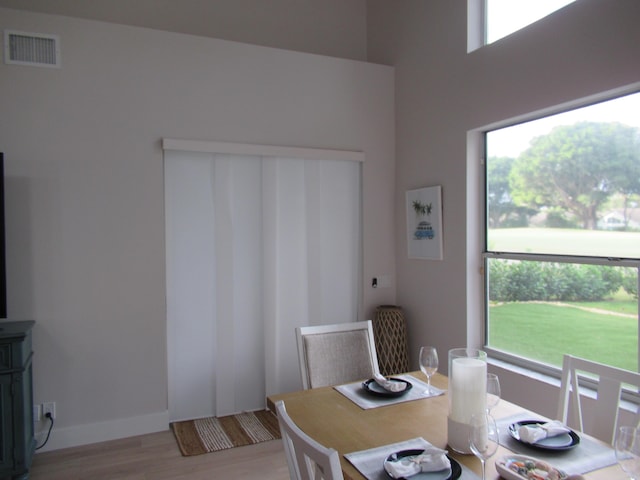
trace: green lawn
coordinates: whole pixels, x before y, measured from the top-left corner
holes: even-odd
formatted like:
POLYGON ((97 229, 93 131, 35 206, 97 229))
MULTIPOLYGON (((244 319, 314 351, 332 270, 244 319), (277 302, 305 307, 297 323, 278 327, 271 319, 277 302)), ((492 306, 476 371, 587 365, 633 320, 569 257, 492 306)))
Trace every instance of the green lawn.
POLYGON ((620 300, 616 300, 596 302, 578 302, 573 305, 587 307, 605 310, 632 315, 638 315, 638 304, 637 300, 633 299, 621 289, 621 291, 618 295, 624 299, 620 300))
MULTIPOLYGON (((638 336, 637 303, 635 303, 635 311, 627 304, 622 310, 630 316, 622 317, 590 312, 575 308, 550 304, 524 303, 516 302, 490 306, 489 346, 561 367, 563 353, 568 353, 634 371, 638 370, 638 336)), ((588 305, 596 308, 620 311, 619 306, 615 301, 588 305)))

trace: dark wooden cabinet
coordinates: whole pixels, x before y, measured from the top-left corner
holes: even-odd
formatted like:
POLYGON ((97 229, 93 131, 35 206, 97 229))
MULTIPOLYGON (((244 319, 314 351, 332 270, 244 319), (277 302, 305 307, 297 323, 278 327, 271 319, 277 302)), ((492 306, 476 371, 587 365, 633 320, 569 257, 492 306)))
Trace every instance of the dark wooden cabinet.
POLYGON ((35 321, 0 321, 0 462, 0 479, 27 479, 35 448, 33 413, 32 363, 33 352, 32 347, 32 328, 35 321))

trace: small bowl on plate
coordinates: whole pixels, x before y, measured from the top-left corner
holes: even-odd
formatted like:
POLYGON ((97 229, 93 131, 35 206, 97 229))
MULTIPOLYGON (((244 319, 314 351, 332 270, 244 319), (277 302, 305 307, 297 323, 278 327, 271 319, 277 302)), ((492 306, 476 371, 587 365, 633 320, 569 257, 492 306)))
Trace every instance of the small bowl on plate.
MULTIPOLYGON (((422 472, 411 476, 408 480, 456 480, 462 475, 462 469, 459 463, 448 455, 447 456, 450 462, 451 467, 447 469, 430 472, 422 472)), ((385 459, 384 463, 396 461, 408 457, 412 457, 420 455, 424 453, 424 450, 420 449, 410 449, 397 452, 390 455, 385 459)), ((385 472, 388 478, 395 478, 384 468, 385 472)), ((395 480, 407 480, 403 477, 395 480)))
POLYGON ((580 442, 580 437, 572 430, 566 433, 559 435, 545 438, 533 443, 524 442, 521 438, 518 431, 520 427, 530 425, 540 425, 545 423, 545 421, 535 420, 522 420, 509 425, 508 429, 510 436, 519 442, 530 447, 542 450, 553 451, 559 451, 571 449, 578 445, 580 442))
POLYGON ((405 389, 395 392, 387 390, 376 382, 375 379, 370 379, 363 382, 362 386, 365 391, 370 394, 375 396, 386 397, 399 397, 404 395, 410 391, 413 386, 410 382, 402 379, 390 377, 388 380, 394 382, 405 384, 405 389))

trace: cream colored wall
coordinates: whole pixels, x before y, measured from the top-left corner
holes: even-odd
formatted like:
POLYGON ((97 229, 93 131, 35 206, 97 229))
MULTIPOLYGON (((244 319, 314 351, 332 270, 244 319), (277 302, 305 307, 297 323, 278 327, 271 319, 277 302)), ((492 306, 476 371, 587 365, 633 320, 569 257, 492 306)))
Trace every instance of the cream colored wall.
MULTIPOLYGON (((389 274, 398 280, 398 302, 407 310, 413 358, 422 342, 436 343, 441 352, 465 342, 468 318, 480 318, 473 300, 477 287, 473 222, 478 220, 479 205, 476 196, 468 196, 467 164, 466 132, 484 125, 639 81, 639 3, 635 0, 582 0, 543 22, 467 56, 465 0, 366 0, 369 61, 396 66, 396 93, 390 68, 205 39, 0 8, 0 27, 62 34, 63 70, 0 66, 0 150, 6 151, 8 218, 9 313, 14 318, 36 319, 36 402, 57 401, 59 418, 50 445, 57 447, 154 430, 166 419, 164 268, 160 137, 165 136, 341 148, 363 148, 367 156, 364 173, 364 285, 366 316, 371 317, 375 305, 395 302, 395 288, 374 290, 368 287, 372 275, 389 274), (441 262, 406 259, 404 191, 435 183, 444 186, 445 259, 441 262), (393 94, 397 100, 394 123, 393 94)), ((284 0, 256 25, 256 10, 243 11, 234 0, 218 0, 216 14, 203 17, 219 29, 201 35, 242 34, 231 39, 363 60, 362 28, 358 23, 362 2, 331 2, 335 18, 316 27, 312 9, 286 10, 284 0), (280 23, 284 10, 295 17, 280 23)), ((506 398, 552 411, 555 406, 555 391, 541 382, 533 391, 528 378, 503 372, 506 398)), ((82 1, 0 0, 0 7, 85 9, 82 1)), ((148 26, 175 31, 179 27, 162 23, 148 26)), ((164 11, 158 21, 183 15, 164 11)), ((95 1, 87 16, 101 8, 95 1)), ((149 15, 133 15, 142 23, 149 15)))
POLYGON ((310 1, 286 0, 134 0, 0 0, 0 7, 19 9, 123 24, 197 35, 357 60, 366 60, 366 0, 330 0, 310 1))
MULTIPOLYGON (((472 155, 471 164, 467 166, 467 135, 469 131, 497 122, 640 82, 640 2, 633 0, 580 0, 544 20, 489 46, 467 55, 467 0, 404 1, 368 0, 368 52, 370 61, 392 64, 396 70, 396 244, 398 304, 405 308, 409 326, 411 351, 415 367, 418 348, 423 343, 436 344, 443 358, 442 371, 446 370, 446 352, 451 348, 480 342, 479 332, 467 325, 480 325, 482 312, 477 300, 481 292, 478 253, 482 249, 477 227, 482 221, 480 180, 468 172, 480 169, 478 155, 472 155), (404 194, 407 189, 442 184, 444 213, 444 261, 408 260, 406 250, 404 194)), ((555 413, 557 394, 555 388, 542 382, 535 384, 525 376, 501 370, 506 397, 550 415, 555 413)))
MULTIPOLYGON (((35 402, 56 401, 57 423, 45 450, 149 432, 168 428, 166 344, 163 161, 160 141, 164 137, 364 151, 363 183, 364 277, 394 273, 394 143, 393 68, 385 66, 141 28, 0 8, 0 29, 59 34, 62 47, 62 69, 0 65, 0 151, 5 152, 9 315, 11 319, 34 319, 34 376, 35 402)), ((395 302, 395 287, 375 290, 364 285, 364 317, 370 317, 376 305, 395 302)))

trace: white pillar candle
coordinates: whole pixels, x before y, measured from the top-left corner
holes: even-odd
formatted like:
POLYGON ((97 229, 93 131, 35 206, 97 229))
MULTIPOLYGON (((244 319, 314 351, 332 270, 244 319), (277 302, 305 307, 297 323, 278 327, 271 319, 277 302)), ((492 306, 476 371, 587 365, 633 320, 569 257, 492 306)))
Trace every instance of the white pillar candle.
POLYGON ((486 412, 486 386, 487 366, 485 361, 479 359, 462 357, 453 359, 450 374, 450 387, 451 405, 450 418, 457 422, 468 424, 473 414, 486 412))

